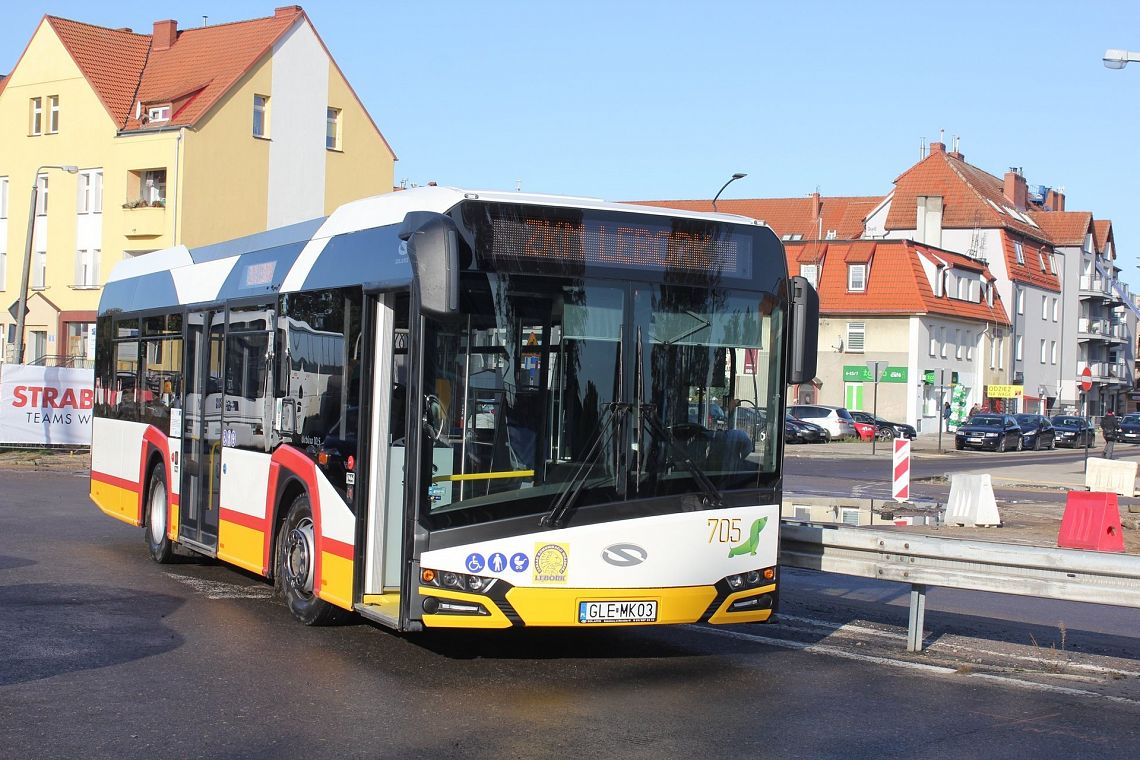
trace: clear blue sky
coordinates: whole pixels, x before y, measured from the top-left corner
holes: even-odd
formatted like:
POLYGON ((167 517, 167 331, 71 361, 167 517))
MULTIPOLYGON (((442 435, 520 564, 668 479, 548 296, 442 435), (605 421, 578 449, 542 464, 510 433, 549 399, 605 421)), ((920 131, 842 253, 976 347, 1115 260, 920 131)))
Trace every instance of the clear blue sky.
MULTIPOLYGON (((750 175, 727 190, 724 197, 789 197, 819 190, 826 195, 886 194, 894 178, 917 160, 920 140, 959 135, 967 161, 1001 177, 1009 166, 1022 166, 1029 183, 1065 187, 1068 207, 1113 220, 1125 280, 1139 284, 1140 216, 1134 195, 1140 179, 1140 63, 1116 72, 1104 68, 1100 57, 1109 46, 1140 50, 1140 4, 1129 2, 869 2, 646 2, 346 1, 302 3, 318 31, 399 157, 395 179, 485 188, 592 195, 614 200, 709 197, 736 170, 750 175)), ((175 18, 185 27, 267 16, 281 0, 102 2, 7 3, 0 26, 0 72, 10 71, 43 13, 149 33, 154 19, 175 18)))

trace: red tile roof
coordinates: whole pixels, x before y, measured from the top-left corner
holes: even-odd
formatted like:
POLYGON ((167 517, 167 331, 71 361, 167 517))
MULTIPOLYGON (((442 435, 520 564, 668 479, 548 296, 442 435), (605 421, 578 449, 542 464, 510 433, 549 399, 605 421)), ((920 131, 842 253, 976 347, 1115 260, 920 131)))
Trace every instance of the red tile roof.
POLYGON ((118 127, 122 129, 133 106, 135 93, 147 59, 151 41, 149 35, 137 34, 127 30, 110 29, 46 15, 45 20, 60 39, 118 127))
POLYGON ((809 261, 804 255, 806 250, 822 251, 818 280, 821 314, 863 314, 874 315, 933 314, 985 321, 1008 325, 1009 319, 999 296, 995 290, 993 307, 983 299, 980 303, 935 296, 923 265, 924 260, 934 266, 943 264, 952 268, 980 271, 988 283, 995 279, 984 264, 960 254, 929 247, 906 240, 889 239, 876 241, 807 243, 786 242, 785 249, 790 271, 798 274, 800 264, 809 261), (865 292, 848 292, 847 287, 847 265, 851 255, 870 257, 865 292))
MULTIPOLYGON (((717 200, 717 211, 736 214, 764 221, 778 236, 799 235, 805 240, 825 239, 831 229, 836 231, 835 239, 845 240, 860 238, 864 229, 864 218, 883 200, 883 196, 827 197, 808 196, 801 198, 752 199, 733 199, 717 200), (819 202, 819 217, 813 213, 813 204, 819 202)), ((697 211, 713 211, 710 200, 654 200, 650 201, 636 201, 637 204, 697 211)))
MULTIPOLYGON (((194 125, 250 70, 271 50, 274 43, 305 14, 297 7, 275 16, 178 31, 175 43, 165 50, 152 50, 139 83, 137 97, 145 110, 148 105, 173 104, 172 119, 163 126, 194 125)), ((136 129, 144 126, 131 111, 127 123, 127 129, 136 129)))
POLYGON ((1049 211, 1030 209, 1029 214, 1050 239, 1054 246, 1079 246, 1083 245, 1086 234, 1091 232, 1092 218, 1091 212, 1081 212, 1049 211))
POLYGON ((1094 220, 1094 242, 1096 253, 1104 253, 1108 242, 1113 241, 1112 223, 1111 220, 1094 220))
POLYGON ((1002 231, 1001 236, 1010 280, 1031 285, 1054 292, 1061 292, 1060 280, 1052 268, 1052 260, 1053 246, 1006 231, 1002 231), (1017 251, 1018 242, 1021 246, 1022 261, 1018 262, 1017 251))

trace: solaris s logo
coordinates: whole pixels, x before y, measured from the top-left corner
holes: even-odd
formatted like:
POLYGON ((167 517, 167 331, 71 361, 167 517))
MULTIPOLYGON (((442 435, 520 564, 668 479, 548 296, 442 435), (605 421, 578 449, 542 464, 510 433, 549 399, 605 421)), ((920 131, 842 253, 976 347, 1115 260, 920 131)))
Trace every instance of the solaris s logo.
POLYGON ((640 564, 647 559, 648 553, 645 549, 637 545, 628 543, 621 543, 606 547, 601 553, 602 559, 609 564, 618 567, 630 567, 640 564))

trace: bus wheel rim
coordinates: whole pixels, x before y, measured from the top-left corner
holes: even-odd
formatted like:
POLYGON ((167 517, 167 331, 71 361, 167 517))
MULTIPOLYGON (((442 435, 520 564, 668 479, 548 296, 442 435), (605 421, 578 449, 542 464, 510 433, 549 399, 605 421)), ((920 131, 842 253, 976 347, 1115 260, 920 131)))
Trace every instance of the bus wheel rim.
POLYGON ((297 591, 307 594, 311 594, 313 590, 314 560, 313 541, 314 543, 313 522, 308 516, 299 522, 289 533, 286 541, 285 552, 285 576, 289 585, 297 591))
POLYGON ((165 494, 162 488, 157 484, 152 487, 148 513, 148 526, 152 543, 157 545, 163 540, 166 530, 166 503, 165 494))

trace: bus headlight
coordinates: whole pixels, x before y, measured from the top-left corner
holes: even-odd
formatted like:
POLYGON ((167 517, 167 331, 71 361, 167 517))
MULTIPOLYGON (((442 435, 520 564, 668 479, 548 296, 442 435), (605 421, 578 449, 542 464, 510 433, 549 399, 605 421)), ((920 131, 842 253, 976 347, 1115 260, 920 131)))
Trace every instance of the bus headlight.
POLYGON ((433 569, 423 568, 421 572, 421 585, 472 593, 487 594, 495 584, 497 579, 449 571, 437 571, 433 569))

